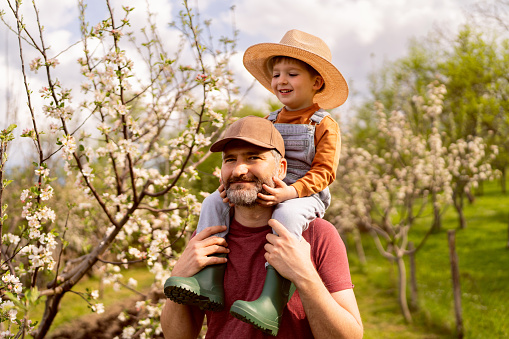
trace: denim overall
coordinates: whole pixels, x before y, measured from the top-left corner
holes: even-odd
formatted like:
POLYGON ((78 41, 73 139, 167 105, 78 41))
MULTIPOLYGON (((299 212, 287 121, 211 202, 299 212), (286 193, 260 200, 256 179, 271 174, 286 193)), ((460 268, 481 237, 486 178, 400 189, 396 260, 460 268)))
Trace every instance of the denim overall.
MULTIPOLYGON (((310 119, 310 124, 295 124, 273 123, 284 139, 285 149, 285 158, 288 164, 287 175, 283 181, 289 186, 302 177, 310 170, 315 154, 315 146, 314 142, 315 128, 329 113, 320 108, 310 119)), ((272 217, 277 220, 296 237, 300 239, 303 231, 308 228, 310 222, 316 218, 323 216, 331 200, 328 186, 322 191, 311 196, 287 200, 276 205, 272 217)), ((228 227, 227 231, 216 234, 216 236, 224 237, 228 233, 230 222, 230 206, 223 202, 217 190, 203 201, 202 208, 197 228, 197 233, 210 226, 223 225, 228 227)), ((267 120, 274 122, 281 110, 271 112, 267 120)))

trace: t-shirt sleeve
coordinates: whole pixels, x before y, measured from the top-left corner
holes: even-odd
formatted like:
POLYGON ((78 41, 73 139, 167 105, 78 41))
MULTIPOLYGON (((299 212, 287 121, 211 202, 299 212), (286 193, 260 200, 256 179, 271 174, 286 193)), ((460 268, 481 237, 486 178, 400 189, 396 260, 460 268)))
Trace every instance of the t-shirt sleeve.
POLYGON ((343 290, 353 288, 347 255, 345 246, 338 232, 332 224, 322 219, 316 219, 313 224, 309 227, 309 239, 305 239, 310 242, 312 250, 312 259, 319 274, 324 284, 330 293, 332 293, 343 290))

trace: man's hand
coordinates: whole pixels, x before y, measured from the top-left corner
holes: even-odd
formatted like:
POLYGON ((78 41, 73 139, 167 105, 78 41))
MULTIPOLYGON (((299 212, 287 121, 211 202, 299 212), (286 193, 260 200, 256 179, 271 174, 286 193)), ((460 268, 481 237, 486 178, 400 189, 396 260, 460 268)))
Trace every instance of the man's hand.
POLYGON ((298 291, 308 321, 315 338, 362 338, 363 332, 362 322, 354 294, 351 288, 331 293, 326 288, 313 264, 311 259, 310 244, 304 239, 298 240, 280 223, 272 218, 268 223, 279 236, 270 233, 266 237, 268 242, 265 246, 265 258, 281 275, 294 283, 298 291))
POLYGON ((266 251, 265 258, 282 276, 292 281, 297 285, 299 279, 316 275, 316 271, 311 259, 310 248, 310 244, 303 238, 299 241, 278 221, 274 219, 270 219, 268 223, 278 235, 270 233, 266 237, 268 242, 264 247, 266 251))
POLYGON ((209 258, 209 255, 216 253, 229 253, 228 245, 225 239, 220 237, 210 237, 211 235, 227 230, 226 226, 212 226, 205 229, 196 235, 191 239, 174 267, 172 271, 172 276, 186 277, 190 277, 202 270, 206 266, 214 264, 226 263, 227 259, 213 256, 209 258))
POLYGON ((291 199, 298 198, 297 190, 292 186, 288 186, 285 182, 276 177, 272 177, 276 187, 271 187, 265 184, 264 183, 263 188, 271 195, 265 195, 259 192, 257 202, 264 206, 273 206, 281 202, 291 199))

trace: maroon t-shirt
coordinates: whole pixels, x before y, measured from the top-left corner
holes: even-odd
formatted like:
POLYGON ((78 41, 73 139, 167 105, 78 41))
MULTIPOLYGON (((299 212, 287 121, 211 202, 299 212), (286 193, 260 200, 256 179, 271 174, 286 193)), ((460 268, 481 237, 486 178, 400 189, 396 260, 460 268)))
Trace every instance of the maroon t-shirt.
MULTIPOLYGON (((267 234, 273 232, 270 226, 254 228, 245 227, 233 220, 226 239, 230 250, 224 281, 225 291, 225 309, 220 312, 206 312, 208 328, 206 338, 236 338, 275 338, 256 329, 251 325, 241 321, 230 315, 229 310, 235 300, 244 300, 249 301, 256 300, 261 293, 266 273, 265 267, 264 248, 267 234)), ((345 247, 336 229, 328 222, 322 219, 316 219, 302 235, 311 244, 311 258, 323 282, 330 293, 353 288, 345 247)), ((288 303, 284 312, 280 328, 276 338, 313 338, 313 336, 297 290, 288 303)))

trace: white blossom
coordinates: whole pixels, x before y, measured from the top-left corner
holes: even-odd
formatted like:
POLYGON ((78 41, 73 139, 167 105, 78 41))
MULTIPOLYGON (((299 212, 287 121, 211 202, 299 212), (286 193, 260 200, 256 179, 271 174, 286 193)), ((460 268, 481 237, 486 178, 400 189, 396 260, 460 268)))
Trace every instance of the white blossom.
POLYGON ((101 303, 96 304, 91 306, 92 311, 97 312, 95 313, 100 314, 104 313, 105 309, 104 310, 104 305, 101 303))

